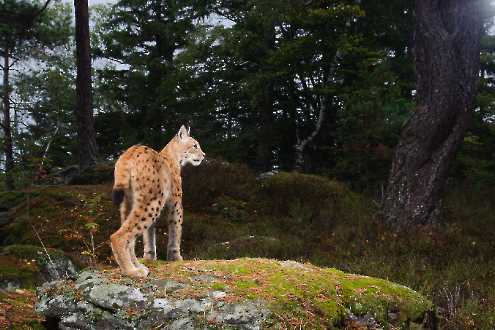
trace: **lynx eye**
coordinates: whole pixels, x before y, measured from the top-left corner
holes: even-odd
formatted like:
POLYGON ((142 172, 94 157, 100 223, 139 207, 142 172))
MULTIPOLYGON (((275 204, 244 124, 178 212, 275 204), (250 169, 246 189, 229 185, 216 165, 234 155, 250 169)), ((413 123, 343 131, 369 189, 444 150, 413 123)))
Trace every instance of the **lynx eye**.
POLYGON ((198 147, 197 143, 196 145, 195 143, 194 148, 197 149, 198 147))

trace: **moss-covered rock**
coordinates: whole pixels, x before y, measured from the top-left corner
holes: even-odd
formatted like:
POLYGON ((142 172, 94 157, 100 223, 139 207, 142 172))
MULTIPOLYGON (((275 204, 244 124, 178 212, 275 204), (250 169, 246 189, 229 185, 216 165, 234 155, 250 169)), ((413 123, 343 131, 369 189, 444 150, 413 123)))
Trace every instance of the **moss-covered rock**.
POLYGON ((32 261, 24 262, 11 256, 0 256, 0 290, 13 291, 20 288, 34 288, 36 281, 38 272, 36 267, 32 261))
POLYGON ((152 273, 146 280, 134 280, 120 275, 119 271, 82 272, 76 281, 69 280, 49 283, 39 290, 37 309, 47 317, 58 319, 64 327, 94 329, 110 324, 124 328, 147 328, 159 325, 174 329, 188 328, 202 328, 206 325, 212 328, 224 328, 255 329, 267 327, 286 328, 295 326, 310 329, 344 328, 362 326, 397 328, 418 328, 433 329, 435 316, 433 304, 420 294, 406 287, 381 279, 344 273, 335 269, 323 268, 291 261, 242 258, 244 259, 176 262, 172 263, 160 262, 147 263, 152 273))
POLYGON ((45 249, 39 246, 27 245, 9 245, 0 250, 0 256, 5 262, 0 265, 0 283, 11 283, 12 288, 32 288, 34 284, 38 283, 66 278, 72 276, 76 273, 76 268, 70 259, 62 251, 54 249, 45 249), (10 261, 8 264, 6 260, 10 261))

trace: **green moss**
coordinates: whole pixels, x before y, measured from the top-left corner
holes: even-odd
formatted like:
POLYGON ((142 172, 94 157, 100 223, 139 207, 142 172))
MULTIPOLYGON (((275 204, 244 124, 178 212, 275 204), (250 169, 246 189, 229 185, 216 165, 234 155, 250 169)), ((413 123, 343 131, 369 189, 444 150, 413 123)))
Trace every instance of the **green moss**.
POLYGON ((27 194, 25 192, 17 191, 9 191, 7 192, 0 192, 0 208, 5 209, 9 209, 18 205, 24 202, 25 202, 27 194))
POLYGON ((20 282, 21 287, 26 288, 33 288, 36 282, 37 276, 37 272, 34 270, 29 268, 16 266, 6 265, 0 265, 0 282, 16 281, 20 282))
MULTIPOLYGON (((4 291, 0 292, 0 305, 8 312, 7 316, 9 323, 8 329, 17 329, 21 330, 28 329, 45 329, 42 325, 43 317, 39 315, 34 311, 34 307, 36 300, 36 294, 34 290, 28 289, 18 290, 20 291, 10 292, 4 291)), ((6 323, 1 324, 6 326, 6 323)))
MULTIPOLYGON (((153 263, 152 273, 165 278, 172 274, 184 282, 194 274, 194 270, 200 274, 205 270, 215 275, 218 281, 209 285, 211 289, 229 288, 229 293, 242 299, 264 300, 282 323, 297 319, 310 328, 326 328, 341 325, 349 313, 359 316, 371 313, 380 324, 387 326, 389 310, 398 311, 399 320, 395 321, 394 326, 405 326, 410 323, 421 322, 426 314, 434 310, 434 306, 430 301, 418 293, 406 287, 381 279, 350 274, 332 268, 320 268, 312 265, 289 261, 285 262, 267 259, 242 258, 234 260, 187 261, 176 264, 171 269, 171 264, 158 262, 153 263)), ((201 287, 191 282, 193 286, 201 287)))
POLYGON ((216 283, 212 284, 211 288, 215 290, 223 291, 223 289, 224 291, 227 287, 228 286, 222 283, 216 283))
POLYGON ((329 322, 333 324, 336 324, 346 317, 345 309, 341 305, 335 301, 330 300, 326 299, 318 299, 314 301, 314 305, 327 317, 329 322))
POLYGON ((255 281, 251 279, 246 279, 248 280, 240 280, 235 282, 234 285, 236 289, 241 290, 247 290, 258 286, 256 282, 257 281, 255 281))
MULTIPOLYGON (((38 266, 47 263, 46 253, 42 247, 27 245, 11 245, 3 248, 2 250, 1 256, 3 264, 0 264, 0 281, 11 281, 15 280, 20 282, 21 287, 26 288, 32 288, 39 282, 39 270, 38 266)), ((64 252, 54 249, 47 249, 52 261, 64 256, 64 252)))
POLYGON ((28 330, 26 329, 33 330, 45 330, 46 328, 41 321, 37 320, 30 320, 28 321, 27 321, 22 324, 17 324, 13 325, 12 330, 28 330))
MULTIPOLYGON (((46 254, 45 250, 41 246, 27 245, 20 245, 16 244, 14 245, 10 245, 3 248, 3 253, 14 256, 18 258, 39 260, 41 256, 44 260, 46 254)), ((64 252, 60 251, 60 250, 48 248, 47 250, 50 256, 50 257, 57 258, 64 256, 64 252)))

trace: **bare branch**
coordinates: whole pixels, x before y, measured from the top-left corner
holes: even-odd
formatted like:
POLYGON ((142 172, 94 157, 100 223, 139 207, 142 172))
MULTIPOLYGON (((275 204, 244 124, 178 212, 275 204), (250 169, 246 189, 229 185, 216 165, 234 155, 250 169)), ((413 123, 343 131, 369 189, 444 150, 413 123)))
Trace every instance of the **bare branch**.
POLYGON ((42 8, 37 12, 33 18, 33 20, 34 20, 42 14, 45 9, 46 11, 46 7, 47 8, 49 4, 52 0, 47 0, 42 8))
POLYGON ((47 157, 47 155, 53 141, 58 133, 58 132, 60 128, 60 124, 61 123, 57 122, 57 126, 54 133, 51 138, 48 142, 43 154, 40 166, 40 171, 43 168, 45 160, 47 157))
MULTIPOLYGON (((52 264, 53 268, 59 277, 60 275, 57 268, 52 260, 50 255, 38 232, 32 223, 31 222, 31 226, 41 244, 46 256, 47 256, 49 263, 52 264)), ((28 209, 29 207, 29 199, 28 201, 28 209)))
POLYGON ((318 120, 315 126, 315 128, 309 136, 302 140, 300 140, 299 136, 297 137, 298 143, 294 146, 295 152, 295 170, 299 171, 303 169, 304 165, 304 151, 308 144, 311 143, 321 130, 324 119, 325 119, 326 105, 322 97, 319 97, 319 115, 318 120))
POLYGON ((324 121, 325 115, 326 106, 325 106, 323 101, 320 96, 319 101, 320 104, 319 109, 320 107, 319 113, 319 117, 314 130, 313 131, 307 138, 301 141, 297 147, 302 149, 303 151, 307 145, 315 138, 321 129, 323 121, 324 121))

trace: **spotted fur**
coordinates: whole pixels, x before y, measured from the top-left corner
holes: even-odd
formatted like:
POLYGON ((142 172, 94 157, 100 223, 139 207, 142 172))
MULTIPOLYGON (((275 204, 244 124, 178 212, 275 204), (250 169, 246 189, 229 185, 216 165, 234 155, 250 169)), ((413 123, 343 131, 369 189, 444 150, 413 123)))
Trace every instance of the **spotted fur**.
POLYGON ((161 213, 165 207, 168 221, 168 237, 167 260, 181 260, 180 247, 183 217, 182 196, 181 167, 188 163, 197 166, 201 163, 205 155, 197 141, 189 136, 189 132, 183 125, 178 133, 165 147, 162 151, 158 152, 149 147, 140 145, 132 146, 121 155, 115 165, 113 195, 113 201, 120 205, 121 227, 111 237, 111 244, 114 257, 123 272, 128 275, 138 277, 146 277, 150 271, 138 261, 135 254, 135 242, 138 235, 143 235, 144 249, 144 259, 156 260, 156 249, 155 224, 161 213))

